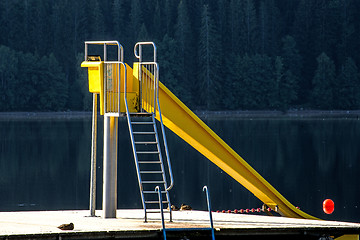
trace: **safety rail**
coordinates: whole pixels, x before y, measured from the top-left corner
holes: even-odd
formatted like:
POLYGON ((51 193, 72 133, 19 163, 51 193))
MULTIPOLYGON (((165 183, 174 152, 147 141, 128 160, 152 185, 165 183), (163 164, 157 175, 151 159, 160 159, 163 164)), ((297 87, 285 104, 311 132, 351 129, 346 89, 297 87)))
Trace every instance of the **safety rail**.
MULTIPOLYGON (((156 50, 157 50, 156 45, 152 42, 139 42, 135 44, 134 50, 134 54, 139 60, 139 79, 140 85, 139 90, 140 106, 140 110, 142 113, 145 109, 146 112, 153 113, 156 117, 156 108, 157 108, 162 132, 163 140, 169 173, 170 180, 170 184, 166 190, 171 190, 174 184, 174 181, 167 143, 163 121, 161 111, 159 99, 158 89, 159 85, 159 69, 158 64, 156 61, 157 57, 156 50), (143 53, 142 49, 143 45, 151 45, 153 48, 153 62, 142 62, 143 58, 143 53), (148 87, 150 87, 150 91, 147 91, 148 87), (145 94, 143 91, 145 88, 145 94), (136 50, 139 49, 139 52, 136 50), (153 96, 152 98, 151 93, 153 96)), ((126 102, 126 94, 125 97, 125 104, 126 102)))
MULTIPOLYGON (((204 231, 208 230, 212 232, 211 233, 212 240, 215 240, 215 231, 214 231, 212 215, 211 208, 211 204, 209 191, 207 186, 203 186, 203 191, 205 191, 207 200, 207 205, 209 214, 210 222, 210 228, 167 228, 165 227, 165 223, 162 204, 159 204, 160 208, 161 217, 162 225, 162 231, 164 240, 168 239, 167 238, 166 232, 169 231, 190 231, 188 230, 195 231, 199 231, 204 230, 204 231)), ((159 201, 160 203, 162 202, 162 198, 161 189, 158 185, 157 187, 156 185, 155 190, 158 194, 159 201)))
MULTIPOLYGON (((107 116, 120 117, 120 100, 121 72, 121 65, 126 68, 125 64, 123 62, 123 58, 124 54, 123 47, 118 41, 85 41, 85 61, 87 61, 89 56, 88 51, 89 45, 103 45, 104 69, 104 77, 103 88, 104 93, 102 97, 104 105, 104 115, 107 116), (108 52, 108 46, 117 46, 117 60, 110 60, 108 52)), ((126 82, 126 73, 124 76, 124 82, 126 82)))
POLYGON ((149 113, 153 113, 156 115, 156 104, 158 92, 158 86, 159 76, 158 74, 159 70, 158 65, 156 61, 156 45, 152 42, 139 42, 135 44, 134 53, 135 57, 139 59, 139 77, 140 87, 139 91, 140 105, 140 111, 143 112, 145 111, 149 113), (153 48, 153 52, 152 61, 143 61, 143 45, 151 45, 153 48), (139 51, 136 50, 139 49, 139 51))

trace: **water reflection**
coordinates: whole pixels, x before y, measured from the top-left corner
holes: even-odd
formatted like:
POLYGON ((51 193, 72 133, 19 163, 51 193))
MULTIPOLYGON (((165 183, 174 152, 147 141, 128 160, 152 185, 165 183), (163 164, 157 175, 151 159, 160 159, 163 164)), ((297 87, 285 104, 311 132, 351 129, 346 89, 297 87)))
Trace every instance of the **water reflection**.
MULTIPOLYGON (((360 134, 360 121, 353 119, 273 119, 212 119, 207 118, 205 122, 269 182, 292 203, 310 214, 326 219, 347 220, 360 222, 359 183, 360 168, 359 164, 360 150, 357 145, 360 134), (330 216, 324 216, 321 205, 324 198, 332 198, 335 203, 335 212, 330 216)), ((0 120, 0 211, 74 209, 88 209, 89 187, 91 131, 91 118, 72 120, 0 120)), ((187 203, 198 209, 206 209, 205 196, 202 191, 202 185, 209 185, 214 210, 261 207, 261 203, 254 196, 174 134, 168 131, 168 143, 174 171, 175 186, 171 194, 172 202, 176 204, 187 203)), ((142 208, 126 122, 122 119, 119 124, 118 203, 118 208, 142 208)), ((98 176, 97 206, 101 209, 102 159, 102 121, 99 125, 98 158, 97 170, 98 176)))

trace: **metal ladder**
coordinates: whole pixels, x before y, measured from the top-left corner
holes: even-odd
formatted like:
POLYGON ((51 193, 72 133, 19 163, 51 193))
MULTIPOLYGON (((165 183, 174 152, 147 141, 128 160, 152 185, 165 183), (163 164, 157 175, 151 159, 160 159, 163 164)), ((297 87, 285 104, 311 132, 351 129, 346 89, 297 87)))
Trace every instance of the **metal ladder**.
MULTIPOLYGON (((142 203, 145 214, 145 221, 147 223, 148 213, 161 213, 159 206, 160 202, 158 196, 158 192, 154 190, 156 186, 162 186, 162 206, 170 215, 170 223, 172 220, 172 213, 169 192, 173 185, 173 179, 166 138, 163 125, 159 101, 158 100, 158 67, 156 61, 156 48, 154 43, 146 42, 142 42, 135 45, 135 56, 139 58, 140 103, 140 112, 136 113, 130 113, 128 109, 125 90, 125 97, 126 113, 130 135, 137 174, 142 203), (142 62, 141 49, 143 45, 152 45, 154 48, 154 62, 142 62), (161 144, 155 119, 156 114, 158 114, 161 129, 163 146, 166 157, 170 181, 170 185, 167 184, 167 180, 164 163, 161 144), (139 47, 140 54, 137 54, 136 48, 139 47), (142 71, 145 71, 146 77, 142 71), (144 106, 146 104, 146 111, 144 106)), ((127 89, 125 84, 124 89, 127 89)))

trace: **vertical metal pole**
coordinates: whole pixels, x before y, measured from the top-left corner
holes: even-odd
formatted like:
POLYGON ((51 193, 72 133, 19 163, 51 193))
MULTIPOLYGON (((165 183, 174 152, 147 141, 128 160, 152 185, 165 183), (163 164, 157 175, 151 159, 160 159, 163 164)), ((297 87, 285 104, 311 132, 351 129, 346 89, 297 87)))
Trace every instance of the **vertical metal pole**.
POLYGON ((104 116, 104 148, 103 184, 103 206, 104 218, 116 218, 117 198, 117 143, 118 121, 117 117, 104 116))
POLYGON ((93 103, 92 124, 92 136, 91 157, 91 171, 90 190, 90 216, 95 216, 96 204, 96 154, 97 134, 97 94, 93 92, 93 103))
POLYGON ((212 213, 211 207, 210 194, 207 186, 204 186, 202 190, 206 192, 207 201, 208 209, 210 221, 211 230, 212 236, 212 240, 215 240, 215 236, 213 224, 212 213))

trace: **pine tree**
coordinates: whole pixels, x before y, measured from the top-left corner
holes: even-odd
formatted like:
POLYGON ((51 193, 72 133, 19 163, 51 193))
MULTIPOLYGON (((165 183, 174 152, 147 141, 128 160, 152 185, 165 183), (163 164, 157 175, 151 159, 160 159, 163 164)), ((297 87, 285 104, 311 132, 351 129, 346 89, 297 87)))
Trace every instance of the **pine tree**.
POLYGON ((301 95, 302 97, 301 103, 304 103, 306 99, 305 100, 306 93, 304 88, 301 88, 302 92, 299 92, 299 87, 305 85, 305 83, 299 81, 304 78, 301 77, 302 64, 302 60, 301 56, 298 51, 295 40, 292 36, 286 35, 282 40, 282 45, 283 43, 281 54, 282 59, 284 67, 285 77, 289 83, 295 88, 288 90, 293 92, 289 95, 292 95, 291 99, 289 103, 294 101, 294 100, 298 99, 298 95, 301 95))
POLYGON ((165 22, 166 24, 165 18, 162 16, 164 15, 162 9, 160 5, 160 1, 158 0, 156 2, 156 3, 153 16, 152 28, 153 30, 153 38, 158 40, 160 42, 165 34, 166 27, 165 22))
POLYGON ((252 56, 246 54, 244 57, 240 57, 237 63, 239 67, 238 74, 239 74, 239 78, 235 85, 235 90, 237 94, 236 99, 238 101, 237 105, 245 109, 262 109, 271 108, 276 106, 278 93, 277 83, 274 78, 273 69, 274 69, 271 58, 265 55, 261 55, 257 54, 252 56))
POLYGON ((200 42, 199 40, 199 58, 200 70, 199 74, 200 90, 200 97, 202 105, 205 105, 207 109, 214 109, 220 105, 221 97, 220 91, 219 60, 219 52, 218 54, 219 46, 218 47, 219 42, 217 39, 218 34, 215 28, 211 14, 210 14, 208 5, 204 5, 203 10, 201 17, 200 42))
POLYGON ((143 16, 141 8, 141 4, 139 0, 132 0, 131 3, 130 20, 130 24, 129 28, 130 30, 129 34, 131 35, 130 45, 135 45, 137 37, 138 37, 138 33, 140 30, 143 23, 143 16))
POLYGON ((297 83, 296 79, 290 70, 286 70, 284 67, 283 61, 282 57, 277 56, 275 59, 275 75, 276 87, 278 90, 278 95, 277 102, 278 108, 279 106, 282 111, 286 111, 289 107, 293 101, 297 99, 297 83))
POLYGON ((183 0, 181 0, 178 6, 178 10, 177 21, 175 28, 175 39, 177 43, 177 49, 178 55, 177 59, 180 70, 181 75, 179 80, 190 94, 194 89, 194 85, 191 81, 191 74, 195 74, 192 71, 193 66, 192 63, 193 61, 189 58, 194 58, 197 54, 191 51, 191 45, 193 44, 191 36, 190 20, 188 14, 186 2, 183 0))
POLYGON ((256 53, 259 47, 258 34, 258 30, 256 12, 255 6, 253 0, 247 0, 243 2, 243 23, 244 23, 241 35, 243 36, 240 38, 244 40, 244 48, 245 52, 249 54, 253 54, 256 53))
POLYGON ((103 13, 101 10, 100 5, 98 0, 90 0, 90 5, 92 12, 93 22, 92 35, 91 35, 94 40, 97 39, 103 39, 105 35, 105 21, 103 13))
POLYGON ((336 106, 342 109, 358 109, 360 106, 360 77, 358 69, 355 63, 351 58, 347 58, 346 61, 342 67, 338 77, 338 81, 337 81, 339 85, 336 99, 337 99, 336 106))
POLYGON ((18 65, 18 57, 15 51, 7 47, 0 45, 0 90, 2 93, 0 97, 0 110, 4 111, 13 110, 16 108, 15 103, 16 88, 14 84, 17 79, 18 65))
POLYGON ((126 28, 124 27, 127 22, 126 21, 127 19, 125 13, 125 1, 123 0, 114 0, 113 5, 112 13, 113 23, 113 29, 112 31, 115 37, 118 41, 123 42, 127 39, 125 37, 126 35, 126 28))
POLYGON ((279 44, 280 34, 282 27, 281 21, 279 21, 280 17, 279 11, 275 4, 274 0, 269 0, 265 1, 261 1, 259 9, 259 32, 261 41, 260 46, 260 52, 267 55, 274 56, 277 52, 279 48, 279 44))
POLYGON ((318 108, 327 109, 331 109, 334 105, 334 91, 337 91, 334 87, 335 77, 335 67, 334 63, 325 53, 321 53, 317 59, 318 66, 316 70, 315 75, 313 79, 312 102, 314 107, 318 108))

